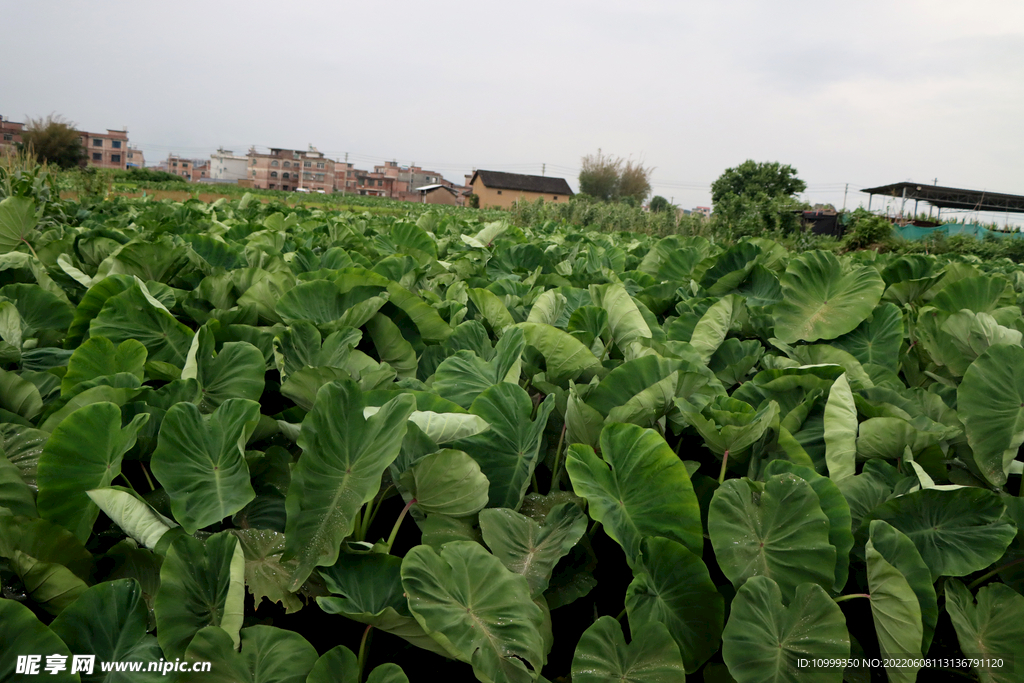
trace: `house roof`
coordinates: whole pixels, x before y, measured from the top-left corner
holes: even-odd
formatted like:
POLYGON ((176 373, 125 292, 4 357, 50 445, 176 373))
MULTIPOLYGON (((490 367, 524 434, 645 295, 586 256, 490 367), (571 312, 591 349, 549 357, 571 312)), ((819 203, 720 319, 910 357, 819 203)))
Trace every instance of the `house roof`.
POLYGON ((485 170, 476 170, 470 182, 471 186, 479 176, 484 186, 494 189, 504 189, 516 191, 571 195, 572 191, 565 179, 552 177, 519 174, 485 170))
POLYGON ((439 184, 430 184, 432 185, 427 185, 416 188, 412 191, 419 192, 425 194, 439 189, 443 189, 448 191, 454 195, 458 193, 455 190, 447 186, 439 184))
POLYGON ((973 210, 1024 213, 1024 196, 933 185, 925 183, 902 182, 860 190, 870 195, 883 195, 925 201, 936 207, 973 210))

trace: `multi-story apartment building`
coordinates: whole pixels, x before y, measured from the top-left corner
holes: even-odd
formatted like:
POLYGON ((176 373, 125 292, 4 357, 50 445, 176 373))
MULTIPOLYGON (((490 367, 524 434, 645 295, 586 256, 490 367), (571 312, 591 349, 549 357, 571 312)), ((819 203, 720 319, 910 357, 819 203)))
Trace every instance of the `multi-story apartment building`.
POLYGON ((356 175, 359 171, 354 168, 354 164, 349 162, 335 161, 335 183, 334 192, 351 193, 355 191, 356 187, 356 175))
POLYGON ((169 173, 180 176, 188 180, 192 180, 192 175, 193 161, 179 156, 172 153, 168 157, 165 163, 167 168, 161 169, 169 173))
POLYGON ((248 157, 233 154, 232 150, 226 150, 222 148, 218 148, 217 152, 209 156, 211 160, 209 178, 219 181, 238 181, 247 177, 247 167, 248 157))
POLYGON ((268 154, 258 153, 252 148, 248 155, 248 166, 249 178, 253 188, 290 191, 301 190, 329 193, 335 190, 335 162, 327 158, 311 145, 307 151, 272 148, 268 154))
POLYGON ((120 130, 108 129, 106 133, 91 133, 79 130, 82 145, 85 152, 88 165, 103 168, 126 169, 128 160, 128 141, 127 128, 120 130))
POLYGON ((136 147, 129 145, 127 151, 127 168, 136 168, 145 169, 145 161, 143 152, 136 147))
POLYGON ((21 134, 24 129, 24 123, 11 121, 8 117, 0 115, 0 151, 9 148, 13 149, 17 144, 21 142, 21 134))

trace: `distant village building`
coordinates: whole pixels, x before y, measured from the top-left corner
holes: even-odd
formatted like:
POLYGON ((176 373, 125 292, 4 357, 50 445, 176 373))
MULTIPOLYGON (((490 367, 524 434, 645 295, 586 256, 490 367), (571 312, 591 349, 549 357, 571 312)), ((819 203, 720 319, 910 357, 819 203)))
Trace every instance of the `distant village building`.
POLYGON ((516 201, 523 200, 532 202, 541 199, 552 202, 565 202, 574 194, 565 179, 552 177, 518 174, 484 170, 476 170, 469 183, 472 188, 472 192, 478 196, 480 208, 511 208, 516 201))
POLYGON ((459 192, 451 187, 439 184, 434 184, 417 188, 414 193, 419 196, 421 203, 458 206, 462 206, 462 198, 459 192))
POLYGON ((226 150, 222 148, 218 148, 217 152, 210 155, 210 169, 209 176, 212 180, 225 182, 229 181, 236 182, 247 177, 247 167, 248 157, 234 154, 231 150, 226 150))
POLYGON ((328 193, 334 191, 335 183, 335 162, 327 158, 311 145, 307 151, 272 148, 269 153, 263 154, 251 149, 248 155, 248 178, 253 188, 289 191, 301 190, 328 193))
POLYGON ((192 181, 192 176, 193 160, 184 158, 174 154, 170 154, 165 163, 166 167, 162 169, 169 173, 179 176, 187 180, 192 181))
POLYGON ((143 152, 134 146, 129 145, 127 152, 127 168, 138 168, 142 169, 145 168, 145 161, 143 152))
POLYGON ((706 217, 710 217, 712 213, 712 208, 704 206, 698 206, 693 209, 692 213, 698 214, 706 217))
POLYGON ((127 128, 120 130, 108 129, 106 133, 92 133, 79 131, 81 142, 86 154, 87 165, 100 168, 127 169, 128 157, 128 141, 127 128))
POLYGON ((7 149, 13 150, 17 144, 21 142, 21 134, 24 129, 25 124, 20 122, 12 122, 8 117, 0 115, 0 153, 7 149))

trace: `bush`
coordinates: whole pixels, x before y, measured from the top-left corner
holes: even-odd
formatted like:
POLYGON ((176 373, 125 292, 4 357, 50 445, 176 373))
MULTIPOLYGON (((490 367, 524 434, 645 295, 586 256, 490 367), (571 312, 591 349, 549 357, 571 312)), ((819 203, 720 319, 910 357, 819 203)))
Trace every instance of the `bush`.
POLYGON ((861 249, 879 245, 887 246, 892 242, 893 234, 893 227, 891 222, 884 217, 871 214, 861 208, 852 214, 852 222, 844 239, 845 246, 849 249, 861 249))

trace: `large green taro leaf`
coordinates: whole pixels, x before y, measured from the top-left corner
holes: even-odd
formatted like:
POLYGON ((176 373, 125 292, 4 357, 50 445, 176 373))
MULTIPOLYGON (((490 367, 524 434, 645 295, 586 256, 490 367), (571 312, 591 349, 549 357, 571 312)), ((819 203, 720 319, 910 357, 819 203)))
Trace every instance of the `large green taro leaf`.
POLYGON ((408 597, 410 611, 426 632, 445 647, 452 656, 471 664, 480 681, 498 683, 527 683, 535 680, 535 675, 524 664, 528 664, 533 671, 540 671, 546 659, 541 631, 545 618, 543 612, 531 599, 527 578, 509 571, 480 545, 469 541, 457 541, 445 545, 438 554, 426 546, 415 546, 404 558, 401 569, 402 585, 408 597))
POLYGON ((10 566, 17 575, 29 596, 39 607, 53 615, 57 615, 74 602, 87 588, 87 584, 63 565, 52 562, 44 562, 19 550, 12 553, 10 566))
POLYGON ((91 323, 100 312, 107 301, 111 298, 127 290, 136 284, 136 280, 132 277, 127 275, 111 275, 91 285, 84 295, 76 308, 72 322, 68 329, 64 342, 65 348, 75 348, 90 335, 89 330, 91 323))
POLYGON ((1024 348, 1014 345, 997 344, 990 347, 969 366, 957 391, 958 414, 965 426, 967 439, 977 465, 987 480, 995 486, 1006 484, 1009 468, 1024 440, 1024 348))
POLYGON ((435 373, 432 388, 440 396, 453 402, 464 408, 469 408, 475 399, 491 386, 507 381, 514 384, 519 380, 519 361, 525 345, 524 336, 519 329, 513 329, 506 332, 495 346, 494 357, 490 360, 484 360, 469 350, 461 350, 440 363, 435 373))
POLYGON ((141 381, 144 377, 144 368, 147 357, 146 347, 135 339, 128 339, 116 346, 107 337, 91 337, 76 349, 68 361, 67 370, 61 382, 61 393, 65 396, 71 394, 76 385, 101 377, 115 375, 119 373, 130 373, 141 381))
POLYGON ((241 652, 237 652, 237 646, 225 630, 216 626, 208 626, 199 631, 189 645, 183 657, 188 662, 210 662, 210 671, 199 675, 189 672, 182 672, 171 680, 180 683, 188 683, 201 680, 216 683, 304 683, 317 660, 317 651, 306 639, 297 633, 267 625, 254 625, 241 630, 241 652))
POLYGON ((623 683, 678 683, 684 680, 685 672, 679 649, 664 625, 658 622, 645 623, 636 630, 631 643, 627 645, 618 622, 611 615, 600 618, 585 631, 578 644, 572 662, 572 680, 576 683, 607 683, 611 681, 619 681, 623 683))
POLYGON ((35 203, 32 199, 25 197, 7 196, 0 204, 0 253, 7 253, 13 251, 23 244, 31 249, 30 238, 37 224, 38 220, 35 203))
POLYGON ((417 361, 416 353, 413 347, 403 336, 400 328, 389 318, 381 313, 376 313, 366 324, 366 328, 374 344, 380 361, 387 363, 393 367, 400 378, 416 377, 417 361))
POLYGON ((938 619, 938 610, 936 593, 930 571, 912 541, 905 535, 883 520, 873 520, 870 525, 869 534, 873 546, 880 555, 902 573, 917 597, 921 612, 923 631, 922 652, 928 652, 938 619))
POLYGON ((408 395, 399 396, 385 404, 380 411, 364 419, 362 394, 354 382, 346 380, 323 385, 318 392, 315 404, 303 421, 298 443, 303 452, 294 468, 286 500, 287 518, 285 559, 298 558, 299 564, 292 576, 291 591, 303 584, 316 565, 331 565, 336 561, 342 540, 350 534, 358 511, 378 493, 383 472, 398 455, 407 428, 406 423, 415 406, 415 399, 408 395))
POLYGON ((779 586, 785 599, 791 600, 799 584, 810 582, 829 589, 835 581, 836 549, 829 543, 829 520, 822 511, 816 493, 808 483, 793 473, 775 475, 762 484, 745 479, 727 480, 715 493, 709 509, 708 529, 712 545, 722 571, 738 589, 751 576, 761 575, 773 579, 779 586))
POLYGON ((591 285, 589 289, 591 298, 595 305, 607 311, 608 315, 608 325, 612 340, 624 354, 629 344, 641 338, 651 338, 652 334, 650 329, 636 304, 623 285, 615 283, 603 285, 591 285))
POLYGON ((172 511, 176 520, 189 533, 219 521, 239 511, 255 497, 244 455, 245 444, 259 420, 259 403, 241 398, 224 401, 210 416, 203 416, 194 404, 181 402, 172 406, 163 419, 158 444, 151 461, 152 472, 164 487, 170 498, 172 511))
POLYGON ((214 349, 215 343, 213 332, 205 325, 196 333, 189 351, 188 357, 181 374, 181 379, 197 379, 202 391, 201 411, 208 414, 229 399, 244 399, 258 401, 264 390, 265 361, 261 351, 248 342, 226 342, 217 354, 214 349))
POLYGON ((840 593, 848 580, 849 554, 854 545, 850 507, 840 490, 832 479, 820 475, 810 467, 800 466, 784 460, 773 460, 765 469, 763 475, 766 478, 785 472, 792 473, 808 482, 818 497, 821 508, 829 520, 829 541, 836 549, 837 555, 833 591, 840 593))
POLYGON ((955 490, 925 489, 897 497, 875 508, 861 523, 861 530, 866 529, 873 519, 884 520, 909 537, 930 569, 933 581, 942 576, 962 576, 984 569, 1000 558, 1015 536, 1016 528, 1004 515, 1005 507, 996 494, 980 488, 964 488, 955 490))
POLYGON ((193 331, 179 321, 145 291, 140 282, 125 291, 106 300, 100 312, 89 324, 89 336, 105 336, 116 344, 132 338, 144 344, 148 351, 148 360, 169 363, 179 368, 184 366, 193 336, 193 331))
POLYGON ((415 500, 417 507, 426 514, 440 514, 452 517, 464 517, 472 515, 481 510, 488 502, 489 481, 482 472, 479 464, 463 451, 444 449, 421 458, 408 470, 401 475, 400 482, 415 500))
POLYGON ((249 528, 231 530, 238 539, 245 557, 245 583, 248 590, 253 596, 254 606, 258 609, 264 599, 280 603, 287 613, 293 613, 302 608, 303 604, 299 596, 288 591, 289 578, 294 569, 295 561, 285 562, 282 558, 285 548, 285 535, 270 529, 249 528))
POLYGON ((767 576, 753 576, 742 585, 732 602, 729 621, 723 632, 722 655, 732 677, 739 683, 801 683, 807 680, 838 683, 843 680, 843 667, 814 667, 813 672, 800 663, 801 659, 842 659, 850 656, 850 640, 843 612, 820 586, 809 583, 800 584, 788 605, 784 604, 780 587, 767 576))
POLYGON ((922 651, 923 627, 920 605, 917 597, 904 575, 877 551, 869 538, 866 547, 867 574, 872 615, 882 657, 891 659, 892 666, 886 666, 889 681, 893 683, 913 683, 917 678, 918 666, 900 666, 902 658, 920 658, 922 651))
POLYGON ((34 517, 38 516, 35 496, 32 490, 24 480, 17 466, 8 460, 0 448, 0 508, 4 508, 11 514, 19 516, 34 517))
POLYGON ((819 251, 805 253, 791 260, 781 280, 784 299, 774 306, 776 336, 786 343, 836 338, 855 329, 867 318, 878 303, 886 286, 875 268, 842 263, 831 253, 819 251))
POLYGON ((85 493, 89 490, 107 486, 120 474, 122 457, 135 444, 138 431, 150 419, 148 414, 137 415, 128 425, 122 428, 121 410, 114 403, 103 402, 86 405, 72 413, 58 425, 45 446, 38 465, 38 505, 40 516, 56 523, 71 531, 83 544, 87 541, 100 511, 85 493))
POLYGON ((885 303, 875 308, 870 317, 862 322, 852 331, 834 340, 833 345, 851 354, 863 365, 873 363, 888 368, 894 372, 898 370, 900 348, 904 335, 902 315, 899 308, 891 303, 885 303))
POLYGON ((0 408, 15 414, 27 420, 35 418, 43 409, 43 402, 38 388, 15 372, 11 371, 0 370, 0 408))
MULTIPOLYGON (((51 628, 64 642, 73 654, 94 654, 98 662, 144 662, 143 666, 163 658, 155 636, 146 634, 149 614, 140 583, 133 579, 121 579, 97 584, 83 593, 51 623, 51 628)), ((135 681, 150 683, 164 678, 160 672, 103 672, 99 666, 94 666, 92 674, 82 673, 82 683, 131 683, 135 681)))
POLYGON ((555 506, 548 514, 542 526, 532 519, 509 509, 489 509, 482 511, 479 518, 481 531, 484 541, 494 554, 509 570, 527 577, 532 597, 537 598, 546 590, 553 571, 559 560, 571 550, 585 533, 587 525, 587 517, 575 503, 568 502, 555 506))
POLYGON ((1020 655, 1021 643, 1024 643, 1024 597, 1006 585, 995 583, 988 584, 978 591, 977 602, 968 589, 957 580, 948 580, 945 584, 946 608, 957 634, 962 653, 967 657, 978 661, 973 663, 974 670, 982 683, 1018 683, 1024 670, 1020 655), (1002 666, 996 666, 993 660, 1002 660, 1002 666))
POLYGON ((0 650, 0 680, 5 681, 32 680, 36 678, 57 683, 79 683, 81 680, 78 674, 71 674, 71 653, 67 646, 51 629, 42 623, 30 609, 13 600, 0 599, 0 642, 3 646, 0 650), (41 655, 38 664, 37 676, 16 673, 19 655, 41 655), (52 674, 45 671, 46 655, 63 655, 69 665, 65 670, 52 674))
POLYGON ((576 379, 586 371, 600 368, 600 361, 589 348, 573 336, 561 329, 542 323, 527 322, 517 325, 523 331, 526 342, 529 346, 536 348, 545 360, 545 375, 548 381, 557 384, 576 379))
POLYGON ((634 578, 627 589, 625 603, 634 642, 639 636, 645 623, 662 622, 680 648, 686 672, 691 673, 718 650, 724 619, 724 599, 715 586, 705 565, 699 557, 680 544, 666 538, 648 537, 641 542, 639 555, 632 563, 634 578))
POLYGON ((477 462, 490 483, 488 507, 502 507, 518 509, 525 495, 537 463, 548 417, 555 406, 555 397, 551 394, 537 407, 536 416, 531 420, 534 406, 527 392, 516 384, 501 381, 481 393, 472 403, 470 411, 490 424, 490 430, 454 443, 457 448, 466 452, 477 462))
POLYGON ((20 316, 26 337, 38 337, 40 332, 49 331, 58 331, 61 337, 73 320, 73 309, 66 300, 36 284, 17 283, 3 286, 0 290, 0 296, 13 302, 20 316))
POLYGON ((361 327, 386 301, 386 297, 380 295, 383 288, 371 286, 357 286, 343 292, 337 284, 324 280, 316 280, 298 284, 285 293, 277 303, 276 312, 287 323, 305 320, 310 321, 320 327, 334 329, 341 326, 361 327), (358 311, 359 315, 353 315, 358 311))
POLYGON ((42 562, 62 565, 81 578, 88 578, 92 570, 93 558, 80 541, 65 529, 44 519, 2 515, 0 519, 0 557, 13 560, 16 553, 20 552, 42 562))
POLYGON ((698 503, 687 469, 661 436, 652 430, 626 424, 610 423, 601 430, 601 458, 588 446, 574 444, 568 449, 566 465, 575 493, 588 500, 590 516, 604 526, 606 532, 623 547, 628 558, 635 557, 640 550, 641 539, 645 536, 661 536, 681 543, 699 557, 703 549, 703 534, 698 503))
POLYGON ((338 614, 398 636, 419 647, 447 657, 448 651, 427 634, 410 613, 407 600, 403 592, 401 576, 402 558, 378 553, 358 554, 342 553, 334 565, 320 569, 320 574, 329 591, 335 595, 317 598, 317 602, 324 611, 331 614, 338 614))
POLYGON ((201 541, 189 536, 181 536, 174 541, 167 553, 160 570, 160 584, 154 603, 158 640, 166 658, 182 657, 189 643, 200 630, 208 626, 218 626, 225 630, 236 648, 239 641, 239 630, 242 624, 245 595, 244 578, 244 553, 235 536, 228 532, 222 532, 201 541))

